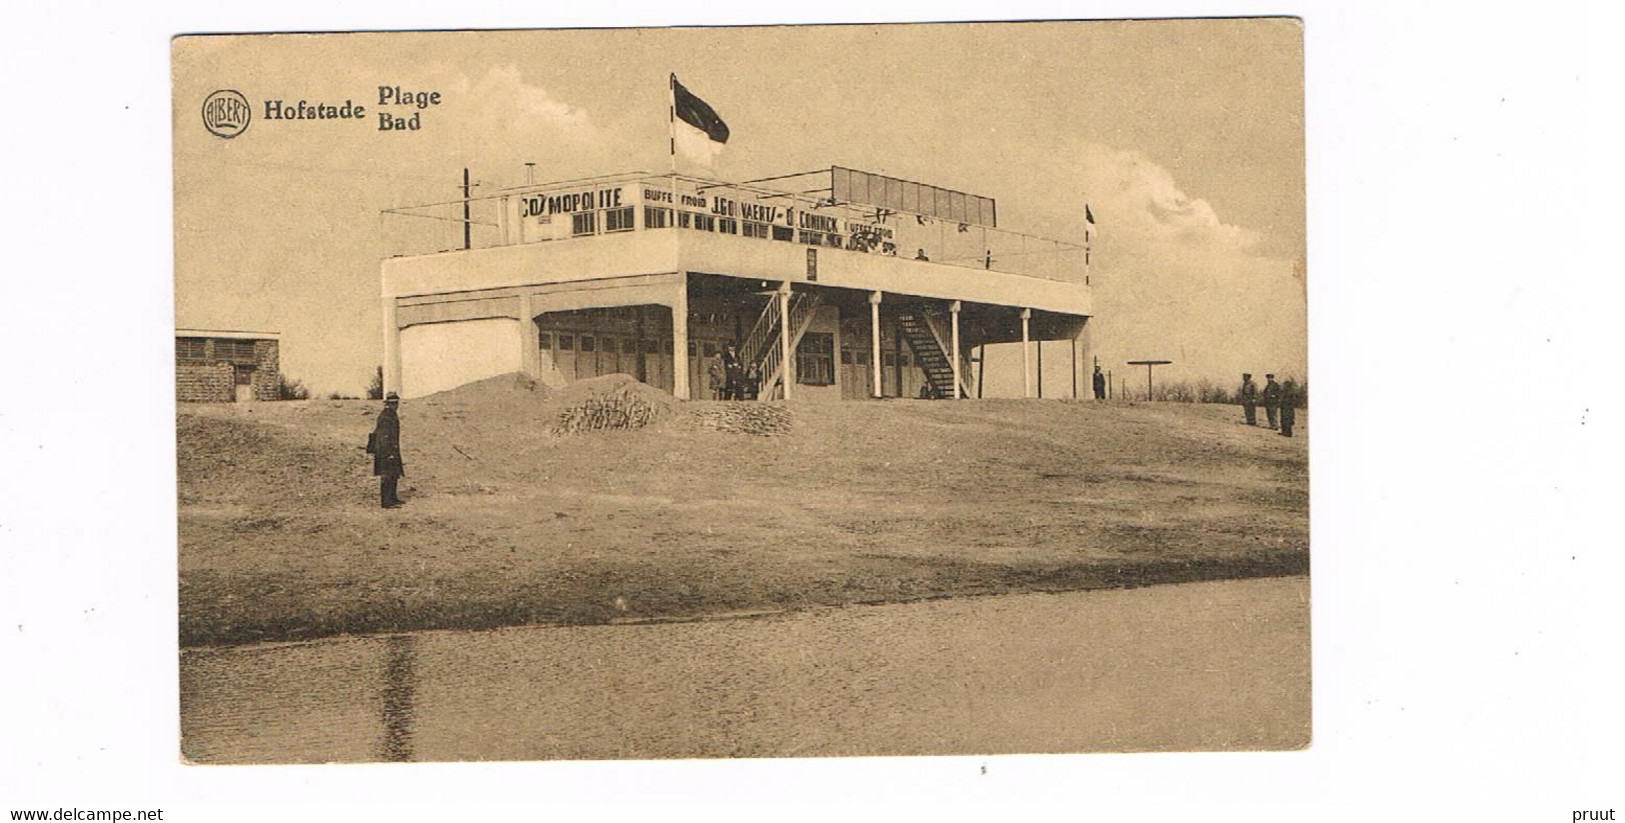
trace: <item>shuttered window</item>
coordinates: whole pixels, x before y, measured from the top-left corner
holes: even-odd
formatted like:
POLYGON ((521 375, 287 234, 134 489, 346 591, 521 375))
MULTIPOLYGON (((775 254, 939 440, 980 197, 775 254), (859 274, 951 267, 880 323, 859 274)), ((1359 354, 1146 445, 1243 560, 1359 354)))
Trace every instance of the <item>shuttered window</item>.
POLYGON ((605 211, 605 232, 617 232, 630 231, 634 229, 634 208, 629 206, 622 208, 612 209, 605 211))

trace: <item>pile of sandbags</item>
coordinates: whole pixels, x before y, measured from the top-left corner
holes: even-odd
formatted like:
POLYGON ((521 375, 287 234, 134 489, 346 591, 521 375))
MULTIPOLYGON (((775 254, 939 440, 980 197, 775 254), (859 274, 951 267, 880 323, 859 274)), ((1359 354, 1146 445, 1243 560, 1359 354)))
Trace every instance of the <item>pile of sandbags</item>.
POLYGON ((696 413, 701 428, 730 433, 766 436, 777 436, 790 434, 791 418, 789 409, 784 405, 750 402, 731 402, 710 405, 696 413))
POLYGON ((578 382, 568 391, 576 397, 560 397, 567 403, 559 413, 553 429, 555 436, 594 431, 641 429, 666 417, 671 405, 646 385, 621 375, 612 375, 605 378, 578 382), (622 378, 612 381, 608 378, 622 378))

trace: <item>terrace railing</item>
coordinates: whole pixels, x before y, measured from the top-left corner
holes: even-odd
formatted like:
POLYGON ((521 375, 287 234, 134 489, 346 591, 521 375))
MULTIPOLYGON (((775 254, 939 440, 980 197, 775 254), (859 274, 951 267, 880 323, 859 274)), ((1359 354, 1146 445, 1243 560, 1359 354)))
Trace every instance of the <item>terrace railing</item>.
MULTIPOLYGON (((634 173, 563 181, 496 190, 481 184, 470 197, 383 210, 380 218, 383 252, 386 257, 446 253, 518 243, 511 220, 503 214, 505 198, 607 186, 645 187, 685 195, 727 198, 736 202, 793 206, 799 212, 846 218, 854 228, 846 234, 780 230, 772 239, 735 235, 738 242, 787 242, 823 246, 841 254, 880 254, 969 269, 980 269, 1074 282, 1086 280, 1087 253, 1083 245, 980 225, 959 224, 933 217, 841 203, 795 191, 783 191, 750 184, 735 184, 693 177, 634 173)), ((594 227, 584 234, 536 242, 590 242, 594 236, 618 228, 640 231, 717 231, 724 221, 694 219, 684 229, 668 218, 667 227, 647 227, 645 210, 639 208, 634 227, 613 227, 605 209, 582 223, 594 227)), ((655 211, 689 211, 678 204, 656 204, 655 211)))

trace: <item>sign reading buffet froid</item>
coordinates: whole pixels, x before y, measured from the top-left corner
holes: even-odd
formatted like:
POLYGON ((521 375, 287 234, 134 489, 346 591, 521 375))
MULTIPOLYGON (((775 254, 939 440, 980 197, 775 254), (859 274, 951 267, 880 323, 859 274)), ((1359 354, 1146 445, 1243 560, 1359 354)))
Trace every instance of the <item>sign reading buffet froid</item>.
POLYGON ((869 252, 896 254, 895 235, 884 214, 858 217, 825 213, 793 205, 741 197, 733 193, 676 191, 639 182, 510 195, 504 199, 502 234, 505 243, 531 243, 638 230, 676 228, 837 247, 869 252))

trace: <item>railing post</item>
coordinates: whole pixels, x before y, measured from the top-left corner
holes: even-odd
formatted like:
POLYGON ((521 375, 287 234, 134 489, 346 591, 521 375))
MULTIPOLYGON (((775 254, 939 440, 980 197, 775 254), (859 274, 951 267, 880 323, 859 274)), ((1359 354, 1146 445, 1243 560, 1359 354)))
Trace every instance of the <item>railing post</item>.
POLYGON ((868 298, 871 306, 872 368, 873 397, 879 398, 883 396, 882 381, 880 306, 882 299, 882 291, 873 291, 868 298))
POLYGON ((791 281, 782 281, 778 289, 780 337, 780 365, 778 370, 783 389, 782 396, 788 402, 791 393, 790 386, 793 381, 790 345, 790 327, 789 300, 791 292, 791 281))
POLYGON ((956 300, 950 304, 952 346, 953 394, 954 399, 962 399, 961 380, 960 339, 960 331, 959 320, 961 308, 961 301, 956 300))

